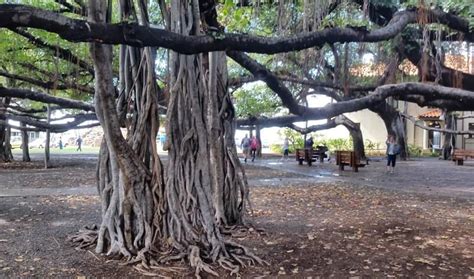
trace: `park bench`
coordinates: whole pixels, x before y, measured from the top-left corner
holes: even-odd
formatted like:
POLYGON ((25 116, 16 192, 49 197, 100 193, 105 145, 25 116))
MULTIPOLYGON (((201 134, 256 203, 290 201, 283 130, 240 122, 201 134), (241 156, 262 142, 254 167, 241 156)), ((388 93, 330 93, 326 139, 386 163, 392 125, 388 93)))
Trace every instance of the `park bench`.
POLYGON ((452 159, 455 163, 455 165, 463 165, 464 161, 465 160, 470 159, 474 159, 474 150, 456 149, 454 149, 452 159))
POLYGON ((296 149, 296 152, 295 150, 296 159, 299 163, 299 165, 302 165, 305 160, 308 164, 308 166, 312 166, 312 162, 316 162, 318 159, 322 164, 323 160, 328 156, 325 154, 328 150, 327 147, 323 146, 319 146, 315 149, 310 148, 296 149))
POLYGON ((336 155, 336 165, 340 166, 339 167, 339 170, 343 171, 344 170, 344 166, 350 166, 353 170, 354 172, 358 172, 358 167, 363 167, 367 164, 362 162, 361 162, 360 158, 357 157, 355 152, 351 151, 335 151, 336 155))

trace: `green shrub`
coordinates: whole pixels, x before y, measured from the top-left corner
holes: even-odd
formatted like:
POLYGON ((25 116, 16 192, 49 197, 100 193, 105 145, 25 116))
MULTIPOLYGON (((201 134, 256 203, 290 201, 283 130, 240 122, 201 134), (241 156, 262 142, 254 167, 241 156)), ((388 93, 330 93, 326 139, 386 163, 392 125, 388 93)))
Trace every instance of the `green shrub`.
POLYGON ((270 150, 274 153, 281 153, 282 155, 283 151, 282 148, 282 144, 271 144, 270 146, 270 150))
POLYGON ((421 148, 412 144, 408 144, 408 152, 410 157, 419 157, 421 156, 423 151, 422 150, 421 148))

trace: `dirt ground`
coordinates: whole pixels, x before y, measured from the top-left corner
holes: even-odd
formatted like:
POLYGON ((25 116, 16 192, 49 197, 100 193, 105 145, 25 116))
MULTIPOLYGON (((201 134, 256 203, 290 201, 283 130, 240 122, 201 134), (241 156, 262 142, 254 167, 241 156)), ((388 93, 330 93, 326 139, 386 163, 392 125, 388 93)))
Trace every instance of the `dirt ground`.
MULTIPOLYGON (((245 232, 235 232, 236 241, 249 247, 270 265, 245 267, 240 274, 246 278, 262 277, 333 278, 414 278, 468 278, 474 276, 474 200, 471 195, 460 195, 473 190, 471 180, 465 180, 464 173, 472 173, 473 168, 464 167, 449 186, 456 194, 448 195, 446 191, 428 191, 435 186, 427 182, 423 191, 408 191, 423 182, 413 162, 399 165, 404 174, 393 177, 380 173, 383 161, 357 174, 348 172, 340 173, 331 165, 315 166, 310 169, 306 166, 294 167, 295 161, 279 165, 277 161, 267 160, 246 166, 251 192, 253 214, 247 218, 252 228, 245 232), (373 187, 382 181, 392 187, 373 187), (406 185, 407 181, 414 181, 412 186, 406 185), (407 175, 415 175, 410 180, 407 175)), ((64 157, 57 160, 57 168, 46 170, 35 168, 33 164, 25 169, 14 168, 0 169, 0 277, 70 277, 81 276, 104 277, 135 277, 140 274, 130 266, 124 266, 92 251, 77 251, 66 240, 67 236, 87 225, 97 224, 100 219, 100 203, 98 197, 91 195, 29 195, 26 190, 22 196, 2 197, 2 189, 39 187, 46 191, 50 187, 57 189, 72 187, 94 187, 94 159, 64 157)), ((441 162, 428 160, 423 164, 438 177, 449 177, 448 173, 442 174, 441 162)), ((191 277, 194 271, 186 269, 177 274, 167 274, 176 277, 191 277)), ((228 277, 229 273, 219 270, 223 277, 228 277)))

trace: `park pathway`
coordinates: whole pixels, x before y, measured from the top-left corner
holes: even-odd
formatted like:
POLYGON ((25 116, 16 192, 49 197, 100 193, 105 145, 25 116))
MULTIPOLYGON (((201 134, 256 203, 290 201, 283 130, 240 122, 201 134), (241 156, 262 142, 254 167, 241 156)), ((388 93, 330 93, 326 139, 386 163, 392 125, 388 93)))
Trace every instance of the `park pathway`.
POLYGON ((397 162, 396 172, 394 174, 386 173, 385 168, 385 160, 381 158, 374 158, 366 168, 360 168, 358 173, 354 173, 348 168, 344 171, 339 171, 334 162, 315 163, 310 168, 306 165, 300 165, 294 160, 282 161, 279 159, 267 159, 257 160, 253 163, 250 163, 280 171, 288 172, 300 175, 303 177, 308 177, 314 182, 344 182, 356 186, 365 186, 381 188, 392 191, 412 192, 433 196, 439 196, 474 200, 474 164, 470 162, 464 166, 456 166, 450 161, 439 160, 436 158, 417 158, 412 160, 397 162))
MULTIPOLYGON (((283 175, 279 177, 255 178, 249 175, 248 182, 251 187, 267 186, 272 187, 282 187, 290 185, 305 185, 321 183, 344 183, 355 186, 364 186, 381 188, 391 191, 411 192, 430 195, 474 200, 474 164, 470 163, 464 166, 455 166, 452 162, 440 160, 433 158, 420 158, 413 160, 398 162, 395 174, 389 174, 385 172, 385 161, 380 159, 371 161, 369 165, 361 169, 357 174, 349 170, 341 172, 333 162, 316 163, 310 167, 306 165, 299 166, 293 159, 285 161, 277 159, 262 159, 247 163, 246 168, 251 169, 253 165, 264 167, 283 173, 292 174, 287 177, 283 175)), ((31 170, 30 175, 50 179, 47 187, 35 187, 27 186, 31 179, 27 173, 23 174, 18 172, 5 170, 0 171, 0 197, 43 196, 73 195, 78 196, 93 196, 98 194, 94 182, 90 177, 86 180, 75 180, 73 173, 53 176, 60 173, 61 169, 51 170, 52 171, 36 170, 31 170), (60 185, 80 185, 80 187, 65 187, 60 185), (19 179, 24 179, 21 184, 19 179)), ((58 158, 72 164, 75 172, 91 173, 95 168, 95 155, 85 155, 79 156, 63 155, 58 158), (77 161, 79 161, 87 166, 77 165, 77 161)))

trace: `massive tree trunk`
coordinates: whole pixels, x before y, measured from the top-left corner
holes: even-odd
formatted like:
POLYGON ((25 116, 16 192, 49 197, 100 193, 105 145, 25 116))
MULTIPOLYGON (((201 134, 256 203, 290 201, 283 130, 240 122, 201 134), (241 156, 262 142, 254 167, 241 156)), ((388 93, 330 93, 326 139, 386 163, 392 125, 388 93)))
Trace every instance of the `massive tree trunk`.
POLYGON ((397 139, 397 143, 399 144, 400 148, 400 157, 402 160, 406 160, 408 156, 406 140, 405 126, 401 116, 399 112, 391 106, 384 101, 377 105, 371 106, 370 109, 371 110, 379 115, 382 119, 385 125, 388 134, 394 135, 397 139))
MULTIPOLYGON (((10 129, 5 125, 0 124, 0 161, 5 162, 9 162, 14 159, 11 151, 10 138, 10 129)), ((6 110, 6 109, 10 102, 10 98, 6 97, 7 98, 0 98, 0 121, 5 122, 6 124, 7 118, 5 114, 6 110)))
MULTIPOLYGON (((104 138, 101 148, 97 172, 98 187, 102 202, 102 222, 98 231, 96 251, 112 255, 119 254, 140 262, 143 266, 156 265, 161 262, 173 259, 187 258, 198 274, 203 270, 218 275, 209 267, 209 262, 219 263, 224 268, 237 272, 244 260, 260 260, 240 245, 224 238, 219 229, 219 223, 232 224, 241 222, 246 189, 239 174, 240 167, 235 149, 233 120, 234 114, 227 88, 225 61, 223 53, 211 53, 209 63, 205 63, 205 55, 188 56, 170 53, 170 102, 168 106, 168 128, 169 154, 168 173, 164 187, 162 166, 157 154, 156 139, 158 128, 158 89, 154 72, 154 52, 149 48, 140 49, 122 46, 120 53, 120 92, 116 103, 112 74, 112 50, 110 46, 93 43, 91 49, 95 70, 95 105, 98 118, 104 130, 104 138), (153 251, 169 251, 170 247, 172 251, 169 257, 158 259, 153 251), (120 125, 127 127, 127 140, 122 137, 120 125), (209 65, 209 71, 205 72, 205 65, 209 65)), ((199 32, 199 11, 196 0, 190 8, 186 2, 173 1, 171 8, 171 30, 186 34, 199 32)), ((104 22, 106 17, 106 4, 98 0, 91 0, 89 15, 94 21, 104 22)), ((130 1, 121 1, 122 20, 130 20, 131 14, 136 14, 130 1)), ((72 239, 79 242, 96 240, 94 232, 86 231, 72 239)), ((146 6, 140 1, 139 24, 147 24, 146 6)))
MULTIPOLYGON (((23 162, 30 162, 31 160, 29 154, 29 140, 28 131, 25 129, 23 130, 21 130, 22 142, 22 158, 23 162)), ((21 122, 20 125, 23 128, 26 128, 26 124, 23 122, 21 122)))
MULTIPOLYGON (((139 49, 122 46, 120 64, 130 66, 120 68, 125 72, 121 76, 130 76, 134 83, 121 82, 120 94, 125 94, 125 108, 121 107, 117 110, 116 95, 112 71, 112 46, 91 43, 90 52, 93 59, 95 72, 95 109, 104 132, 104 137, 101 146, 97 171, 98 188, 102 203, 102 221, 96 236, 91 232, 73 237, 73 241, 97 242, 96 252, 100 253, 105 252, 109 255, 121 255, 138 261, 145 265, 156 263, 156 258, 151 257, 152 252, 160 251, 159 245, 166 236, 164 231, 166 208, 164 197, 163 169, 157 153, 156 136, 159 127, 157 97, 160 92, 157 86, 154 71, 155 56, 150 48, 139 49), (124 109, 129 117, 124 121, 120 121, 117 111, 124 109), (127 139, 122 136, 121 126, 127 127, 127 139), (133 59, 138 59, 139 63, 132 63, 133 59)), ((104 22, 111 17, 105 0, 89 0, 89 18, 95 22, 104 22)), ((122 20, 126 18, 133 7, 129 1, 121 1, 122 20)), ((140 18, 147 19, 146 10, 140 6, 140 18)))
MULTIPOLYGON (((233 140, 233 110, 227 90, 227 82, 224 78, 225 68, 222 53, 209 53, 209 59, 204 55, 183 55, 173 52, 170 55, 170 101, 168 107, 168 125, 167 129, 170 143, 168 170, 165 193, 169 208, 167 231, 175 249, 188 257, 191 264, 198 273, 202 270, 215 274, 205 262, 217 262, 223 267, 236 272, 241 261, 249 258, 249 251, 237 244, 225 239, 219 229, 219 223, 240 221, 243 208, 243 188, 237 184, 235 173, 239 168, 233 140), (241 254, 233 253, 234 249, 239 249, 241 254), (208 76, 205 71, 209 67, 208 76)), ((200 11, 197 0, 190 2, 177 0, 171 2, 171 31, 186 35, 197 35, 201 33, 200 11)))

